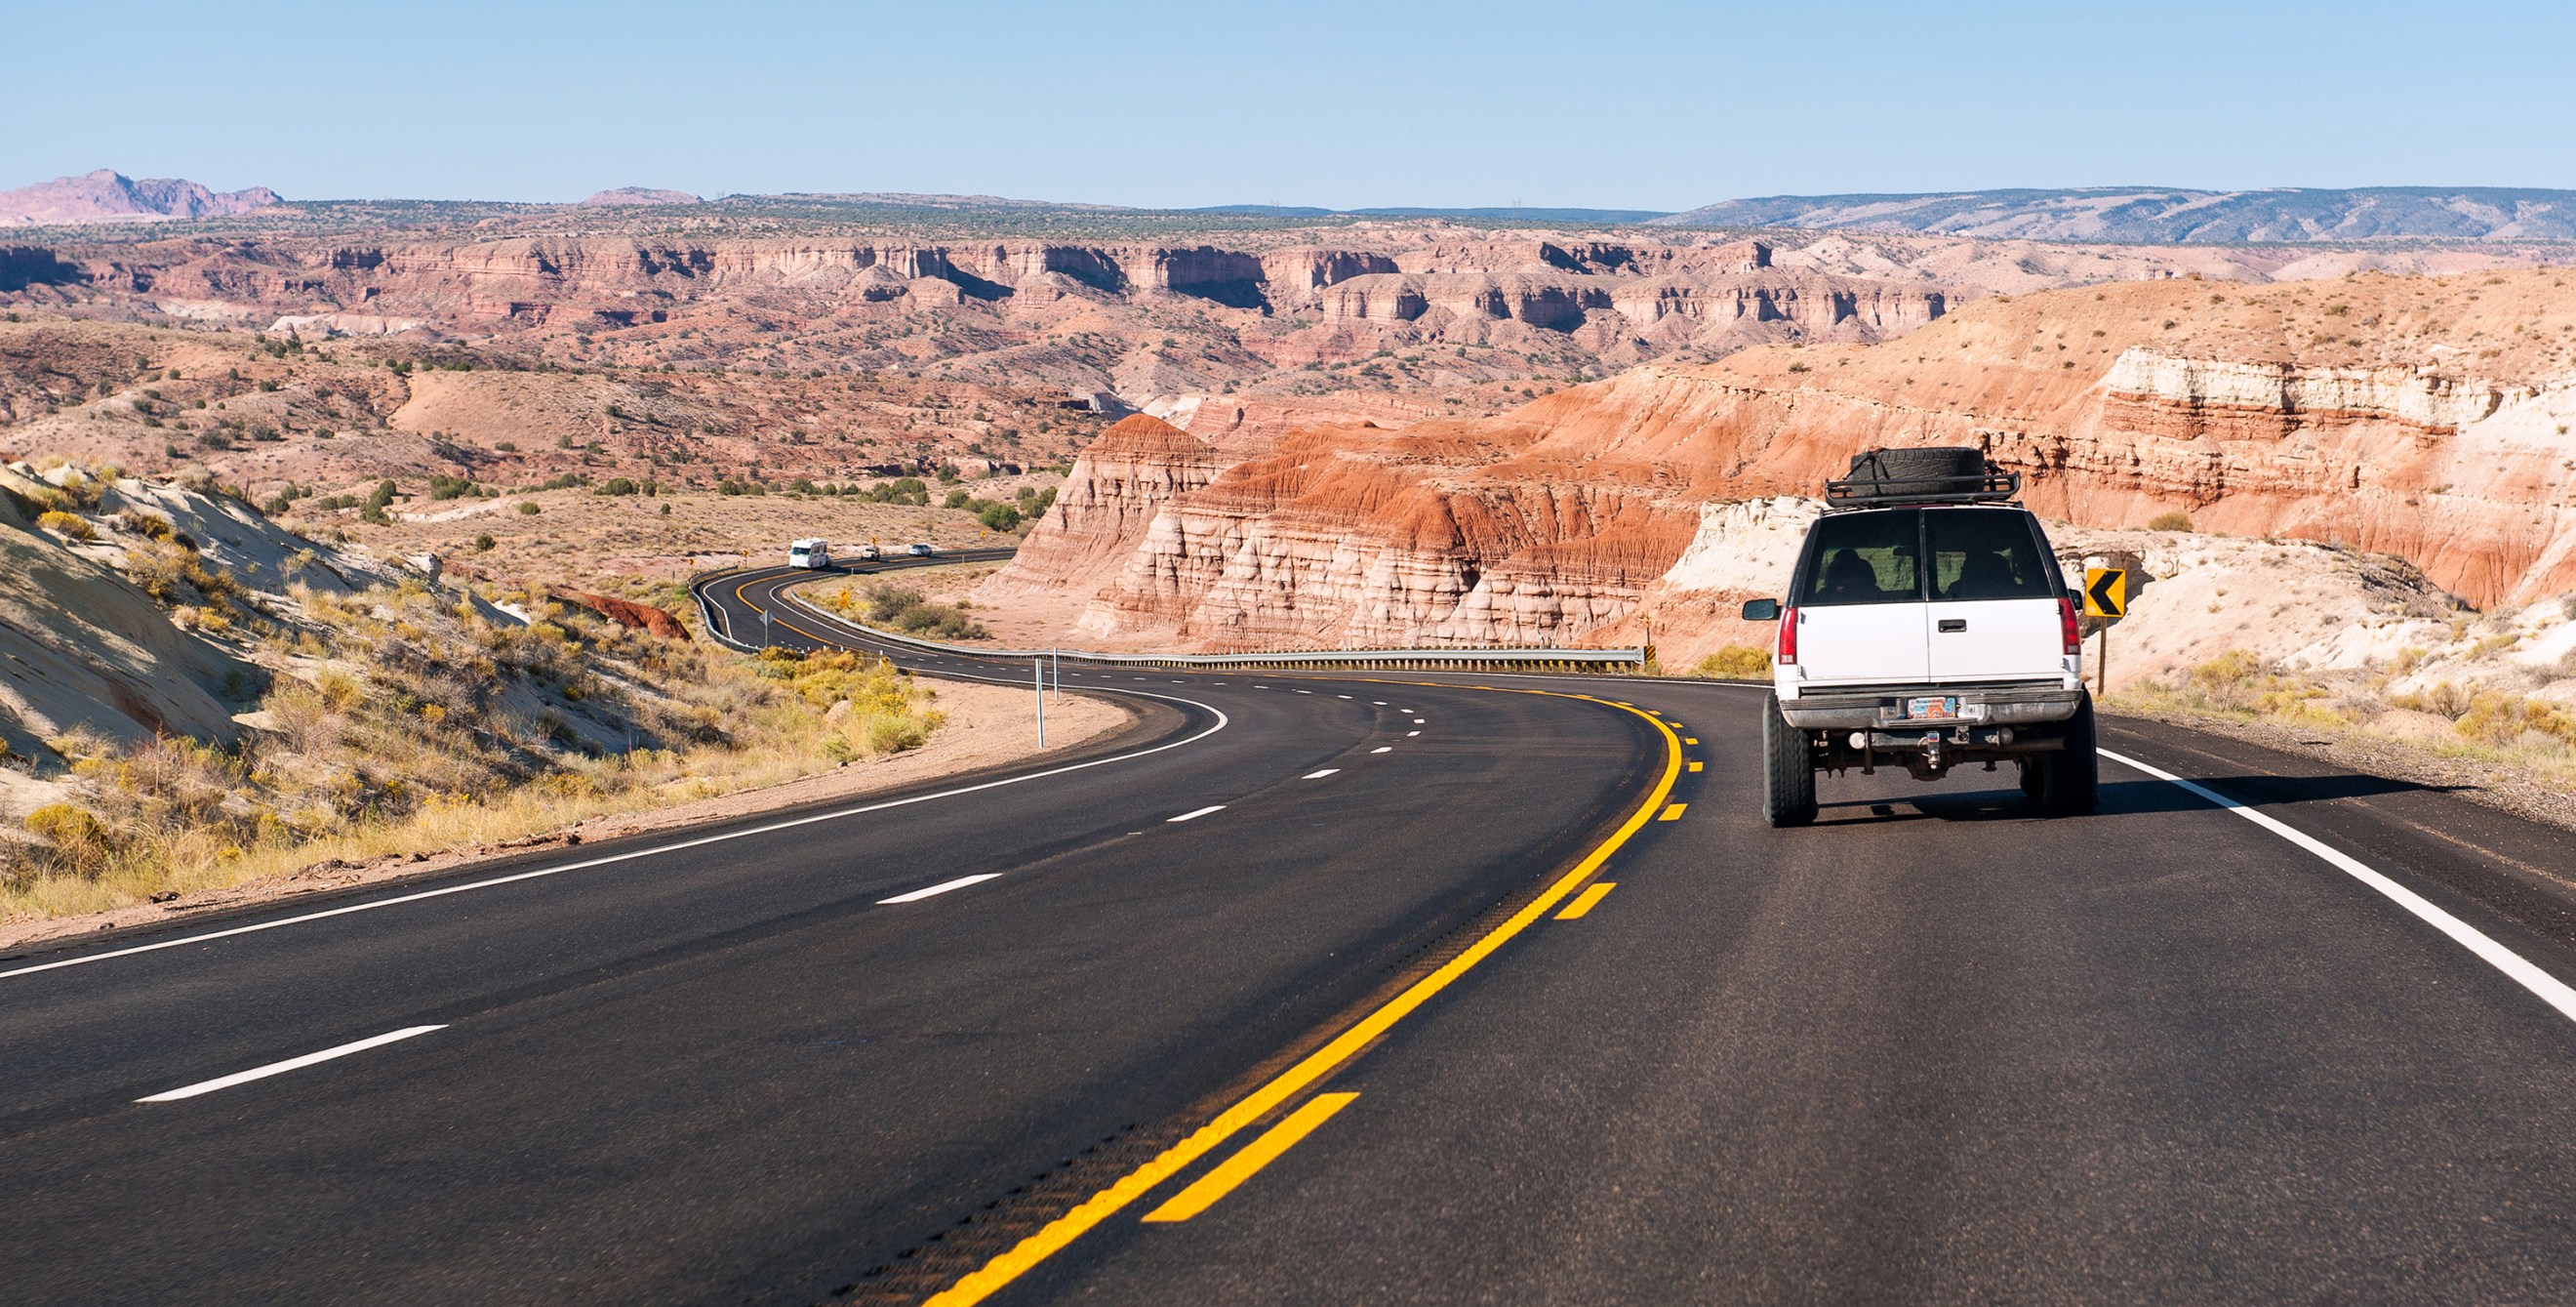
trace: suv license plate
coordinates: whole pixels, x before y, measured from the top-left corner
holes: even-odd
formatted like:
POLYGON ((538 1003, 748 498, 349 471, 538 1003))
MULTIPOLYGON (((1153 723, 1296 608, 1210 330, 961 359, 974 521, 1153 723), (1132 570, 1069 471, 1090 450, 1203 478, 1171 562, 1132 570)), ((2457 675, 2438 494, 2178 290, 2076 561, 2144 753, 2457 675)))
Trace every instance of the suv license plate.
POLYGON ((1936 697, 1917 697, 1906 700, 1906 716, 1913 720, 1956 720, 1960 716, 1958 699, 1953 696, 1936 697))

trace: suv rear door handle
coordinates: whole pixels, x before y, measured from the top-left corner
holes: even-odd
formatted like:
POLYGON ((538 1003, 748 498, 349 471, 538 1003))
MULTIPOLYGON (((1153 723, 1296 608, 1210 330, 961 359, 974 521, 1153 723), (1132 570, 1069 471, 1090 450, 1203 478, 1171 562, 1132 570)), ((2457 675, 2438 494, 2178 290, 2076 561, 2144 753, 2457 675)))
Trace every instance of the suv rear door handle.
POLYGON ((1967 626, 1966 619, 1940 619, 1937 624, 1939 631, 1943 633, 1963 632, 1967 626))

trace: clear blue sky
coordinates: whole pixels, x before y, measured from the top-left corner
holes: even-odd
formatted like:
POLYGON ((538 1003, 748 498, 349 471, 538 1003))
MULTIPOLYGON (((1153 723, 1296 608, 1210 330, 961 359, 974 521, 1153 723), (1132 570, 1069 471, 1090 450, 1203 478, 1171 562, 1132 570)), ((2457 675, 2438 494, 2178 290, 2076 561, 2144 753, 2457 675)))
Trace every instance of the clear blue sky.
POLYGON ((437 3, 13 2, 3 16, 12 49, 0 85, 0 188, 103 166, 233 188, 265 183, 292 198, 398 197, 563 200, 621 184, 699 192, 918 190, 1127 204, 1532 205, 1671 209, 1764 194, 2140 183, 2212 187, 2432 184, 2576 187, 2576 6, 2565 3, 1937 3, 1273 3, 1137 0, 1085 5, 952 0, 942 3, 437 3))

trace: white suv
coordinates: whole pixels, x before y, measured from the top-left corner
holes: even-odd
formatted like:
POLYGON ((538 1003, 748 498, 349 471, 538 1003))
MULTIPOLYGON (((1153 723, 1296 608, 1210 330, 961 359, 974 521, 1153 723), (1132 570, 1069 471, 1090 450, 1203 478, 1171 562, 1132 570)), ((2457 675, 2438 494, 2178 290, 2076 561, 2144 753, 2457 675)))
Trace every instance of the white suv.
POLYGON ((1765 726, 1765 816, 1773 826, 1806 825, 1816 817, 1815 772, 1898 764, 1919 780, 1937 780, 1962 763, 2015 763, 2023 791, 2054 815, 2090 813, 2098 790, 2094 713, 2082 680, 2077 610, 2037 518, 2014 502, 2019 475, 1993 471, 1976 449, 1922 448, 1872 451, 1854 459, 1849 477, 1827 483, 1827 511, 1809 529, 1786 601, 1756 600, 1743 606, 1745 619, 1780 621, 1765 726))

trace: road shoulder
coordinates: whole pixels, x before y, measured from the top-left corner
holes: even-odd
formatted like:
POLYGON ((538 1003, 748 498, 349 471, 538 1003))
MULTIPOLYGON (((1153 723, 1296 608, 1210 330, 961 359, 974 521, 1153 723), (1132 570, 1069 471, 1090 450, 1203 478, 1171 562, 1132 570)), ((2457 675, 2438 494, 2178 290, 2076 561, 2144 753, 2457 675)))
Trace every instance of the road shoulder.
POLYGON ((495 845, 476 845, 434 853, 393 854, 360 863, 321 862, 296 873, 105 912, 0 923, 0 950, 96 939, 154 924, 198 924, 215 917, 341 891, 366 890, 477 871, 544 852, 718 824, 903 790, 1000 774, 1040 761, 1053 765, 1103 753, 1168 729, 1167 715, 1101 696, 1071 692, 1052 697, 1047 707, 1047 750, 1037 750, 1032 692, 1019 688, 945 679, 937 681, 938 706, 949 718, 923 747, 765 786, 594 819, 495 845))

